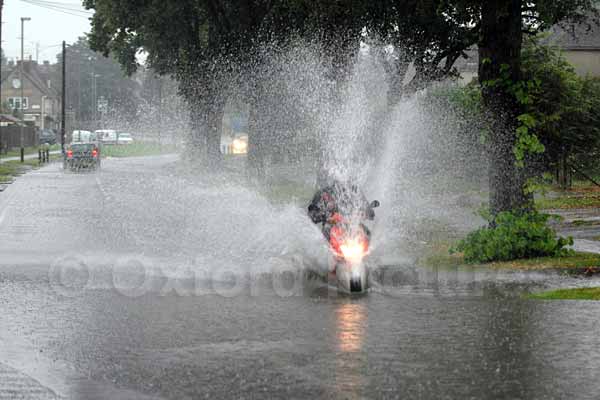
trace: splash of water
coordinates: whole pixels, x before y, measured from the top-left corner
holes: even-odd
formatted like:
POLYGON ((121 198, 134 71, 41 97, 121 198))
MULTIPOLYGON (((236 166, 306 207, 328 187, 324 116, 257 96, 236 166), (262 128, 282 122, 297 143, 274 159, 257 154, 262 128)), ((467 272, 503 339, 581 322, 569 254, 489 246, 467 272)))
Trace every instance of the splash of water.
MULTIPOLYGON (((457 192, 448 190, 455 177, 464 173, 464 165, 473 161, 461 158, 454 152, 456 133, 465 126, 444 104, 433 106, 427 91, 406 97, 392 109, 387 104, 388 87, 383 66, 367 49, 362 49, 354 59, 350 74, 342 87, 335 89, 322 54, 317 44, 300 42, 282 48, 264 50, 260 65, 254 65, 253 77, 261 81, 263 99, 268 106, 261 116, 271 150, 266 157, 292 153, 295 159, 271 160, 268 172, 270 184, 277 184, 277 180, 286 179, 300 186, 314 181, 320 166, 338 180, 352 180, 362 187, 368 198, 381 200, 374 232, 374 255, 390 260, 398 259, 415 242, 414 231, 439 229, 438 225, 471 226, 471 212, 454 205, 457 192)), ((295 255, 316 255, 307 263, 326 263, 327 252, 321 236, 305 215, 304 205, 291 201, 275 207, 272 201, 241 180, 235 180, 230 173, 223 173, 215 183, 207 184, 203 177, 196 177, 181 191, 172 193, 181 204, 187 204, 185 212, 186 229, 167 239, 167 253, 177 246, 180 252, 199 259, 206 269, 227 268, 258 271, 272 264, 274 260, 289 259, 295 255)), ((230 93, 230 108, 246 114, 247 87, 230 93)), ((155 240, 171 230, 159 227, 155 240)), ((170 180, 183 178, 173 175, 170 180)))

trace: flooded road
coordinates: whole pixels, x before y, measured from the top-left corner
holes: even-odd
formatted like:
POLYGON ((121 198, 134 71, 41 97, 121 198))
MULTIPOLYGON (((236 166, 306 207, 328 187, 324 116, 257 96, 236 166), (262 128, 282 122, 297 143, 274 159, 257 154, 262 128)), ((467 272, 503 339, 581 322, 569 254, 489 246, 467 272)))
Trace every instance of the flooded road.
POLYGON ((523 299, 524 291, 546 287, 599 284, 591 280, 539 274, 425 270, 404 259, 376 271, 380 282, 368 296, 352 298, 341 295, 305 274, 307 267, 322 268, 327 257, 318 232, 296 204, 273 206, 259 194, 234 182, 215 181, 209 177, 192 181, 175 173, 173 156, 106 161, 100 174, 64 174, 56 164, 23 176, 0 196, 0 398, 144 399, 249 398, 321 398, 352 399, 375 398, 454 399, 458 398, 597 399, 600 392, 600 304, 592 302, 545 302, 523 299))

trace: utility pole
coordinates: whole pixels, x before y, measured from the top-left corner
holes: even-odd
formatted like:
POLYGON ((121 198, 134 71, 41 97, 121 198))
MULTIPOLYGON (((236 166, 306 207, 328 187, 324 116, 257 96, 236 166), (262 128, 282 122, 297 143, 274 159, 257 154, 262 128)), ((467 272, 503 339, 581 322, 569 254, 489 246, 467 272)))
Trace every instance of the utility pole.
POLYGON ((61 104, 61 148, 64 156, 65 147, 66 127, 66 73, 66 56, 67 58, 66 49, 66 43, 64 40, 62 43, 62 81, 61 104))
POLYGON ((97 124, 97 89, 96 76, 95 71, 92 75, 92 85, 93 109, 93 114, 94 126, 98 125, 97 124))
POLYGON ((20 76, 20 83, 21 95, 20 102, 21 116, 20 139, 20 160, 22 164, 24 161, 24 127, 25 123, 24 108, 24 79, 23 81, 24 73, 24 23, 32 19, 28 17, 21 17, 21 53, 20 76))
POLYGON ((159 82, 158 89, 158 98, 159 102, 158 107, 158 145, 160 148, 161 144, 161 140, 162 122, 162 99, 163 83, 162 78, 159 74, 158 78, 159 82))
POLYGON ((79 131, 81 128, 81 94, 82 96, 81 89, 81 79, 82 77, 81 72, 82 64, 79 56, 79 61, 77 61, 77 83, 78 87, 77 92, 77 108, 76 112, 77 128, 79 131))
MULTIPOLYGON (((2 47, 2 16, 3 10, 4 0, 0 0, 0 50, 2 47)), ((1 86, 2 78, 2 64, 0 59, 0 113, 2 113, 2 94, 1 96, 2 90, 2 84, 1 86)), ((2 151, 2 128, 0 125, 0 154, 2 151)), ((1 49, 0 52, 1 54, 1 49)))

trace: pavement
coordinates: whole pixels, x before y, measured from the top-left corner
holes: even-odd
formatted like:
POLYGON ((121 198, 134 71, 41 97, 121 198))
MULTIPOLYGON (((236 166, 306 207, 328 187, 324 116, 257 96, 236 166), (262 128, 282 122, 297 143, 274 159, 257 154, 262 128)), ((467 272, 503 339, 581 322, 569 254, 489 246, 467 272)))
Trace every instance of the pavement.
POLYGON ((20 176, 0 197, 0 399, 197 399, 202 398, 343 399, 393 398, 414 399, 447 398, 561 398, 598 399, 600 365, 600 303, 540 302, 525 299, 523 293, 547 288, 600 285, 599 277, 584 278, 550 274, 492 271, 425 269, 402 257, 402 247, 374 229, 373 267, 379 277, 369 295, 349 298, 307 275, 307 271, 327 266, 327 253, 320 234, 295 204, 274 205, 257 192, 226 175, 185 173, 178 167, 176 155, 103 160, 101 172, 66 173, 58 162, 20 176), (377 262, 381 249, 387 250, 385 267, 377 262), (387 251, 396 247, 398 257, 387 251))
MULTIPOLYGON (((9 161, 18 161, 20 160, 20 156, 15 156, 17 157, 0 157, 0 163, 6 162, 9 161)), ((32 154, 27 154, 23 157, 26 159, 38 159, 39 155, 36 153, 32 154)), ((62 154, 60 150, 53 150, 55 151, 50 151, 50 155, 62 154)))
POLYGON ((546 210, 550 214, 559 216, 563 219, 554 226, 560 236, 570 236, 574 238, 574 242, 573 249, 584 252, 600 253, 600 209, 596 208, 587 208, 585 209, 566 209, 546 210))

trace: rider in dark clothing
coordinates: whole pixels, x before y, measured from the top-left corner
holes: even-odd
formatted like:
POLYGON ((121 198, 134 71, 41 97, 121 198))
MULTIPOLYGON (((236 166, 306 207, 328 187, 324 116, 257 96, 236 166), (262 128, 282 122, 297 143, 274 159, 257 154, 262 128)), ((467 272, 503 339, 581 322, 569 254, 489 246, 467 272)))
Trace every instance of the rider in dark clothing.
POLYGON ((363 193, 359 190, 357 186, 349 183, 343 183, 335 180, 332 184, 316 192, 311 203, 308 208, 308 213, 312 221, 316 224, 323 223, 323 233, 328 240, 331 227, 330 220, 334 214, 338 213, 347 216, 360 212, 365 219, 373 220, 375 216, 374 210, 367 200, 363 193))

